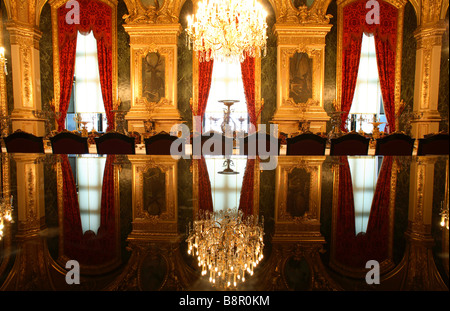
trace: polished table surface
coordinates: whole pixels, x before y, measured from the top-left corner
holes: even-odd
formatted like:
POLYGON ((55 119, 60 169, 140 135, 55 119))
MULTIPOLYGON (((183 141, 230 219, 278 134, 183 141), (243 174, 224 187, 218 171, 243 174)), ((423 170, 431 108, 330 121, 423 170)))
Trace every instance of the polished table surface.
POLYGON ((105 156, 97 155, 8 154, 2 153, 2 194, 6 201, 13 197, 13 223, 6 222, 0 246, 0 290, 74 290, 65 280, 66 262, 77 259, 81 266, 81 290, 206 290, 215 289, 200 274, 195 259, 186 253, 186 227, 196 216, 206 195, 205 189, 210 189, 214 210, 239 207, 241 194, 253 191, 251 212, 264 218, 264 258, 251 277, 237 288, 243 290, 448 290, 448 229, 441 227, 441 203, 448 199, 448 156, 407 157, 355 156, 342 157, 322 156, 278 156, 276 169, 261 171, 257 160, 250 183, 246 178, 248 159, 242 156, 231 156, 231 167, 237 174, 221 175, 228 162, 222 157, 175 159, 170 156, 126 155, 105 156), (380 262, 381 282, 375 285, 366 283, 367 263, 370 259, 380 262), (79 230, 84 247, 69 248, 79 230), (73 189, 69 182, 68 171, 72 173, 73 189), (207 173, 200 169, 205 162, 207 173))

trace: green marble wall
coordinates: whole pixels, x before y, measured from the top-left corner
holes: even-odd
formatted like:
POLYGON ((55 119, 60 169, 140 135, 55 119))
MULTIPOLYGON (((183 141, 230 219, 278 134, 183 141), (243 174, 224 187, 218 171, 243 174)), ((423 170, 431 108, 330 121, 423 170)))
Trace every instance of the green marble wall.
POLYGON ((264 99, 264 107, 261 113, 261 124, 266 124, 266 130, 268 131, 270 123, 275 113, 277 102, 276 98, 277 90, 277 44, 276 37, 273 31, 273 27, 276 21, 273 9, 268 0, 260 1, 268 14, 267 19, 267 26, 268 24, 267 33, 268 38, 267 41, 267 55, 261 59, 261 98, 264 99))
POLYGON ((131 162, 129 161, 128 156, 121 156, 117 155, 116 158, 116 164, 120 165, 119 176, 119 198, 120 202, 119 213, 120 239, 120 245, 122 261, 125 262, 130 258, 131 252, 127 248, 128 244, 127 239, 132 230, 132 180, 133 175, 131 162))
POLYGON ((440 79, 439 95, 438 104, 438 110, 441 114, 443 120, 440 125, 440 130, 448 131, 449 129, 448 123, 449 117, 449 54, 449 14, 447 8, 447 12, 445 20, 446 24, 446 30, 443 35, 441 56, 440 79))
POLYGON ((124 22, 123 16, 128 13, 124 0, 119 0, 117 8, 117 38, 118 60, 118 95, 122 103, 118 110, 129 111, 131 105, 131 101, 130 58, 130 45, 129 47, 130 39, 128 34, 125 30, 123 26, 124 22))
POLYGON ((192 52, 188 47, 186 43, 187 35, 184 30, 187 26, 187 16, 193 14, 193 5, 191 0, 187 0, 184 4, 180 12, 179 21, 183 30, 178 38, 178 47, 177 51, 178 55, 177 63, 178 61, 177 90, 177 96, 178 108, 183 121, 186 121, 186 125, 190 128, 192 128, 192 112, 190 108, 190 100, 192 97, 193 86, 192 82, 193 76, 192 69, 193 65, 192 52))
MULTIPOLYGON (((406 105, 405 112, 413 110, 415 81, 415 71, 417 42, 414 36, 414 32, 417 28, 417 17, 414 9, 411 3, 408 2, 405 6, 404 13, 403 42, 402 51, 401 78, 401 98, 405 101, 406 105)), ((405 130, 404 120, 401 117, 399 125, 399 130, 405 130)))
MULTIPOLYGON (((42 33, 42 36, 39 42, 40 62, 41 91, 41 102, 43 111, 51 111, 49 103, 54 97, 54 88, 53 65, 52 33, 51 8, 49 4, 45 3, 42 10, 40 18, 39 28, 42 33)), ((56 124, 51 124, 52 130, 56 124)))
MULTIPOLYGON (((334 17, 330 19, 330 24, 333 25, 331 29, 325 38, 326 47, 325 48, 324 89, 323 96, 324 108, 327 113, 330 113, 334 111, 332 104, 333 100, 336 99, 336 77, 337 43, 337 5, 335 0, 331 1, 327 10, 326 14, 330 14, 334 17)), ((332 129, 327 123, 327 132, 332 129)))

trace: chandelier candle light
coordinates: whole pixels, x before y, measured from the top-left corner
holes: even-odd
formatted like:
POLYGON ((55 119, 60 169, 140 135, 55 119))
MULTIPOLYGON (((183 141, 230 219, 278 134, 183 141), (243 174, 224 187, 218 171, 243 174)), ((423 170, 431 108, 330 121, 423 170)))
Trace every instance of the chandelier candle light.
POLYGON ((258 224, 258 217, 250 216, 244 217, 242 211, 234 209, 228 209, 215 212, 205 212, 199 214, 199 219, 193 222, 193 228, 190 223, 187 241, 188 245, 188 254, 192 255, 197 257, 199 266, 202 270, 202 276, 209 273, 209 281, 215 286, 226 288, 231 288, 236 287, 238 282, 245 282, 245 274, 253 275, 254 269, 263 258, 263 239, 264 231, 262 222, 258 224))
POLYGON ((261 56, 262 50, 265 57, 266 51, 266 35, 267 25, 266 20, 267 14, 260 3, 256 0, 204 0, 199 3, 197 13, 193 16, 188 16, 188 25, 186 30, 189 38, 189 44, 199 55, 200 62, 216 59, 222 61, 236 62, 238 61, 243 62, 247 56, 252 57, 261 56))

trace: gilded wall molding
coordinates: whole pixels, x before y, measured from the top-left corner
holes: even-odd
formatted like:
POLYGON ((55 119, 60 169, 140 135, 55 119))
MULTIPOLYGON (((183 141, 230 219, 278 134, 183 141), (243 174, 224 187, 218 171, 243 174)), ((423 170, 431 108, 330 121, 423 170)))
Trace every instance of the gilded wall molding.
POLYGON ((325 37, 330 30, 332 25, 328 23, 309 23, 305 24, 281 23, 277 22, 274 27, 274 31, 277 37, 277 51, 278 55, 277 70, 277 76, 278 80, 277 89, 277 109, 271 122, 279 124, 279 131, 289 134, 298 132, 299 122, 302 117, 311 122, 310 129, 314 132, 324 132, 326 129, 326 122, 330 119, 324 110, 323 93, 325 76, 325 37), (306 53, 311 60, 312 87, 310 100, 298 104, 290 95, 290 89, 291 85, 290 76, 290 64, 291 58, 297 53, 306 53), (305 105, 305 111, 300 112, 298 105, 305 105))
POLYGON ((326 157, 315 157, 311 156, 300 160, 296 157, 287 156, 278 158, 278 164, 276 170, 275 209, 275 235, 278 239, 291 238, 297 236, 303 236, 320 237, 320 217, 321 195, 321 180, 322 164, 326 157), (297 168, 305 169, 309 176, 309 204, 305 212, 302 216, 292 216, 287 210, 289 173, 297 168))
POLYGON ((170 156, 148 156, 135 156, 129 156, 128 158, 132 165, 132 195, 133 217, 133 232, 143 232, 147 234, 163 235, 165 234, 172 235, 177 233, 178 212, 177 211, 178 205, 177 194, 177 166, 178 160, 174 159, 170 156), (165 209, 161 214, 155 215, 151 215, 146 211, 144 201, 144 173, 151 168, 159 169, 165 176, 165 200, 166 204, 165 209))
POLYGON ((128 120, 128 131, 133 131, 144 132, 144 121, 151 118, 156 121, 156 131, 164 131, 169 132, 172 126, 181 120, 177 105, 177 52, 178 36, 182 30, 179 24, 132 24, 124 24, 125 31, 130 35, 131 59, 130 63, 131 67, 131 107, 125 118, 128 120), (143 96, 142 92, 143 88, 142 78, 143 60, 148 53, 156 53, 164 58, 164 85, 165 93, 164 97, 154 110, 150 112, 142 100, 143 96))

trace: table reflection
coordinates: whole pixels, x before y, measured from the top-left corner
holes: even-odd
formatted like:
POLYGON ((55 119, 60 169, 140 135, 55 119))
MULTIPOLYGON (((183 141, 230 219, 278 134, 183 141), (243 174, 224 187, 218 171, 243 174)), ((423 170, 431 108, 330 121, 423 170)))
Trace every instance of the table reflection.
POLYGON ((46 290, 75 289, 65 282, 67 260, 77 260, 81 265, 81 290, 218 290, 203 276, 195 258, 187 254, 186 228, 202 212, 237 208, 245 215, 256 215, 264 220, 264 256, 253 275, 237 286, 237 290, 448 290, 448 229, 440 226, 443 202, 448 202, 448 157, 425 157, 365 156, 361 157, 305 156, 279 156, 275 170, 260 170, 259 159, 249 159, 242 156, 175 159, 170 156, 127 155, 64 155, 2 154, 2 198, 14 197, 13 222, 5 222, 0 248, 0 289, 5 290, 46 290), (372 285, 366 283, 367 263, 374 259, 380 264, 381 284, 372 285))

